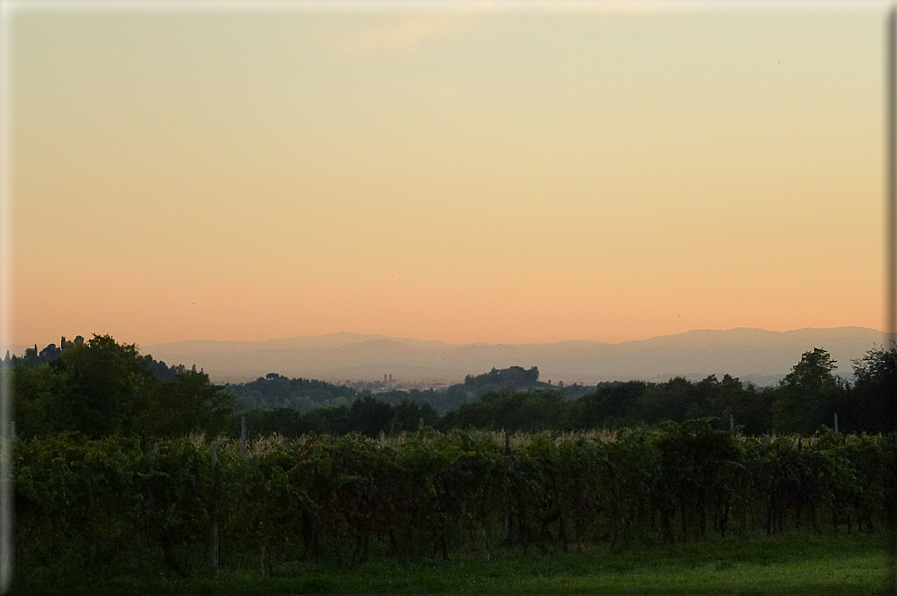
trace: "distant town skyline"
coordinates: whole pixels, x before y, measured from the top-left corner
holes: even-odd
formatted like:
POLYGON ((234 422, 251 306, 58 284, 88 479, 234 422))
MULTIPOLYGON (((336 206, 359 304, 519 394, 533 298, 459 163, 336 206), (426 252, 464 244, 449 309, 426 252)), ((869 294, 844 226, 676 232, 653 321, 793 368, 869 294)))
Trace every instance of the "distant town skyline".
POLYGON ((7 233, 6 281, 10 318, 2 344, 28 345, 95 333, 142 345, 193 339, 250 341, 354 332, 454 343, 544 343, 568 340, 623 342, 701 329, 757 328, 775 331, 852 326, 884 329, 884 42, 886 3, 741 4, 636 2, 601 6, 597 3, 423 4, 225 4, 172 4, 165 10, 146 5, 5 3, 4 142, 9 150, 4 191, 7 233))

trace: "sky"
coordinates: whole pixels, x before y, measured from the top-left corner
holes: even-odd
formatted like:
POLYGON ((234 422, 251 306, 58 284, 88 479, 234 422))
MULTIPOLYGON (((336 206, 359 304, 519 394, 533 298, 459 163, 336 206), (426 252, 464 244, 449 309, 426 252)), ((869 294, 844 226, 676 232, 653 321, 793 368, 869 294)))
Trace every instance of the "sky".
POLYGON ((79 335, 110 334, 121 342, 145 345, 191 339, 252 341, 349 331, 459 343, 534 343, 576 340, 620 342, 701 329, 761 328, 775 331, 850 326, 884 329, 885 95, 885 3, 793 3, 633 2, 611 3, 263 3, 77 4, 4 1, 4 194, 5 298, 9 311, 3 344, 42 345, 79 335))

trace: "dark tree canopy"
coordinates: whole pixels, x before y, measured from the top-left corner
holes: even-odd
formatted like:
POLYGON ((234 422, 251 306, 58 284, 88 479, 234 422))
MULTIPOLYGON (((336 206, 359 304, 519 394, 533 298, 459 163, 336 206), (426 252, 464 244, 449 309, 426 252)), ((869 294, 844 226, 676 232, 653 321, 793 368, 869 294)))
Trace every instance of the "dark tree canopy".
POLYGON ((812 433, 823 424, 832 425, 835 403, 841 388, 837 379, 833 373, 836 364, 827 351, 821 348, 815 348, 802 355, 800 362, 793 366, 791 372, 781 381, 779 394, 773 406, 774 425, 778 432, 787 432, 812 433))
POLYGON ((6 358, 5 365, 11 365, 18 435, 28 437, 71 431, 93 438, 115 435, 167 437, 198 433, 239 435, 243 417, 250 437, 274 433, 293 438, 309 433, 330 434, 358 433, 369 436, 416 431, 422 426, 444 430, 474 428, 513 431, 616 429, 706 419, 718 430, 728 429, 730 421, 749 434, 778 433, 814 434, 832 426, 837 413, 841 430, 852 432, 885 432, 895 429, 895 396, 897 392, 897 347, 875 348, 854 362, 855 382, 853 387, 834 375, 835 362, 822 347, 806 352, 777 386, 760 388, 731 376, 710 375, 698 382, 677 376, 665 382, 604 382, 592 387, 550 385, 538 381, 539 369, 515 366, 465 378, 465 382, 441 391, 397 389, 379 393, 307 379, 289 379, 273 372, 249 383, 225 387, 213 385, 205 373, 179 365, 170 367, 138 352, 134 344, 118 344, 112 337, 95 335, 89 341, 63 341, 40 350, 30 347, 25 358, 6 358), (238 412, 234 412, 235 398, 242 402, 238 412))
POLYGON ((897 430, 897 344, 891 342, 888 347, 877 347, 870 350, 860 359, 853 361, 855 382, 853 394, 854 411, 853 416, 856 426, 872 432, 889 432, 897 430))
POLYGON ((489 386, 514 389, 525 388, 538 384, 539 372, 537 367, 533 367, 528 370, 518 366, 513 366, 506 369, 500 369, 492 368, 490 372, 475 376, 469 375, 465 377, 465 385, 474 387, 475 388, 489 386))
POLYGON ((198 432, 218 433, 226 428, 231 412, 232 397, 220 387, 213 385, 206 374, 188 371, 181 367, 171 369, 147 356, 141 356, 134 344, 119 344, 110 335, 95 336, 86 342, 68 345, 48 363, 35 366, 19 366, 13 369, 13 387, 17 419, 17 432, 25 437, 63 431, 76 431, 94 439, 115 434, 169 436, 198 432))

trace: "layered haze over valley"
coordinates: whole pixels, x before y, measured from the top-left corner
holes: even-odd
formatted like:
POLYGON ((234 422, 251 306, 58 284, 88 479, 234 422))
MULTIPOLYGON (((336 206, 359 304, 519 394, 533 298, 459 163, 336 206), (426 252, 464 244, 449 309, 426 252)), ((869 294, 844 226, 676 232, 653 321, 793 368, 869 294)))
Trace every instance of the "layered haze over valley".
POLYGON ((841 327, 828 329, 806 329, 784 332, 745 328, 726 330, 696 330, 679 334, 613 344, 593 341, 571 341, 535 344, 500 344, 478 343, 464 345, 367 334, 345 333, 252 342, 234 341, 187 341, 140 346, 141 352, 171 364, 180 363, 200 367, 216 382, 245 382, 273 372, 290 377, 312 378, 331 382, 377 380, 391 374, 396 383, 446 384, 463 382, 464 376, 512 366, 539 367, 540 380, 568 383, 589 383, 618 380, 664 381, 676 375, 698 380, 712 374, 729 374, 758 385, 771 385, 787 374, 803 353, 817 347, 826 349, 838 363, 837 374, 848 380, 852 374, 851 362, 885 340, 881 331, 860 327, 841 327))

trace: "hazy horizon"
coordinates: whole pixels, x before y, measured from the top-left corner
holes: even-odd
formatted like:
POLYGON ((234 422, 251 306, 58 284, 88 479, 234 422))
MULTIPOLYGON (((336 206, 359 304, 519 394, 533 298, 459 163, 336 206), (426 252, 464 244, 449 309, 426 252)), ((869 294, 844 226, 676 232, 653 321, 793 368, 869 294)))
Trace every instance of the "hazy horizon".
MULTIPOLYGON (((705 332, 710 333, 727 333, 741 331, 752 331, 777 334, 793 334, 809 331, 831 331, 860 330, 881 333, 884 340, 886 332, 875 328, 851 325, 829 328, 810 327, 780 331, 750 327, 736 327, 728 329, 694 329, 670 334, 654 335, 642 338, 612 342, 583 338, 573 338, 548 342, 528 342, 512 343, 479 341, 463 343, 455 343, 436 338, 405 337, 378 333, 360 333, 349 331, 339 331, 316 335, 283 337, 276 337, 254 340, 192 338, 161 342, 151 344, 113 336, 117 342, 125 344, 134 344, 141 350, 162 346, 193 343, 229 343, 252 344, 286 342, 299 339, 320 339, 350 336, 356 338, 383 338, 397 340, 406 340, 419 343, 439 343, 456 347, 482 345, 496 346, 545 345, 564 343, 594 343, 612 346, 623 344, 705 332)), ((52 339, 21 344, 2 345, 0 349, 7 350, 18 349, 11 354, 22 355, 18 352, 35 345, 40 349, 51 344, 58 344, 63 336, 68 342, 80 335, 86 340, 90 339, 94 334, 76 333, 74 334, 59 334, 52 339)), ((97 333, 97 335, 111 335, 106 333, 97 333)))
POLYGON ((490 345, 515 345, 587 342, 602 343, 614 345, 636 341, 643 341, 647 340, 699 332, 727 332, 743 330, 776 333, 791 333, 803 331, 811 331, 835 329, 866 329, 884 334, 883 330, 861 326, 846 325, 833 328, 821 328, 809 327, 779 331, 750 327, 736 327, 728 329, 709 329, 699 328, 670 334, 652 335, 645 337, 612 342, 585 338, 572 338, 546 342, 523 342, 511 344, 504 342, 493 342, 479 341, 460 343, 449 342, 437 337, 426 337, 428 338, 396 336, 380 333, 358 333, 350 331, 339 331, 316 335, 308 336, 276 337, 257 340, 232 340, 228 339, 218 340, 199 338, 179 340, 172 342, 159 342, 155 344, 143 344, 148 346, 192 342, 229 342, 252 343, 286 341, 294 339, 313 338, 325 338, 331 336, 367 336, 409 340, 419 342, 438 342, 455 346, 475 345, 479 344, 490 345))
POLYGON ((837 364, 836 373, 847 378, 853 375, 852 362, 886 341, 883 332, 860 327, 843 327, 832 329, 807 329, 779 332, 745 328, 726 330, 701 330, 620 343, 577 341, 543 344, 453 344, 377 335, 341 334, 251 342, 189 341, 143 347, 143 351, 163 360, 202 367, 217 382, 244 382, 274 372, 290 377, 314 378, 336 382, 351 380, 377 381, 386 373, 403 382, 460 382, 469 374, 480 374, 495 368, 538 366, 545 380, 588 383, 613 380, 664 381, 676 376, 699 380, 713 373, 720 379, 725 373, 759 385, 773 384, 790 371, 804 353, 818 347, 825 349, 837 364))
POLYGON ((110 334, 119 341, 147 346, 186 340, 251 341, 353 332, 465 344, 517 344, 583 340, 618 343, 705 329, 754 328, 775 331, 852 326, 880 329, 884 326, 884 19, 888 3, 789 5, 788 10, 715 3, 625 4, 370 4, 196 5, 190 10, 10 3, 4 15, 6 62, 4 137, 7 149, 5 298, 13 322, 2 329, 4 345, 56 344, 61 334, 110 334))

